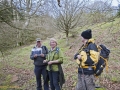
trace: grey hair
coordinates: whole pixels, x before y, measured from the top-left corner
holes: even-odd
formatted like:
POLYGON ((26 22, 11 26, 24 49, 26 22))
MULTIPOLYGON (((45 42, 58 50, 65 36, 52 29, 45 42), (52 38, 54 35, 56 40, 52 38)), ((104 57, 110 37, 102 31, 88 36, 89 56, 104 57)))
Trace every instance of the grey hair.
POLYGON ((54 38, 50 38, 50 43, 52 41, 56 42, 57 45, 57 40, 54 38))

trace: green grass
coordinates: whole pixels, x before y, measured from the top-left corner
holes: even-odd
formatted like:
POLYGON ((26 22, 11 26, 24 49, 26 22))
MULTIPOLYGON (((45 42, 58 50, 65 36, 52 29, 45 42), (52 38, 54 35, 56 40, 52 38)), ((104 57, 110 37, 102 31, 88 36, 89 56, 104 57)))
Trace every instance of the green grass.
POLYGON ((104 88, 96 88, 98 89, 94 89, 97 90, 107 90, 104 88))
POLYGON ((7 64, 9 61, 9 65, 17 68, 27 69, 33 67, 31 65, 32 61, 30 59, 31 45, 29 46, 17 49, 11 52, 11 54, 5 59, 8 61, 7 64), (29 66, 29 64, 30 64, 30 65, 29 66))
MULTIPOLYGON (((105 33, 105 36, 100 38, 102 42, 99 42, 108 45, 111 51, 111 55, 109 59, 109 63, 110 69, 109 67, 110 71, 107 73, 102 73, 104 74, 100 77, 103 79, 107 79, 106 78, 110 81, 116 83, 120 82, 119 73, 120 57, 118 56, 117 56, 120 52, 117 50, 120 48, 119 45, 120 39, 119 35, 116 42, 113 41, 114 34, 120 35, 119 34, 119 29, 118 29, 120 25, 118 24, 120 21, 120 19, 115 19, 115 21, 114 22, 110 22, 104 23, 96 24, 89 26, 86 25, 85 27, 79 29, 79 27, 77 27, 76 32, 77 30, 78 34, 82 31, 87 29, 90 28, 94 31, 92 32, 97 34, 95 36, 93 33, 93 35, 97 40, 99 39, 98 35, 104 35, 105 32, 109 32, 109 28, 111 28, 112 29, 109 34, 109 38, 108 39, 105 33), (116 44, 117 43, 119 44, 116 44), (117 68, 114 68, 115 67, 117 68)), ((1 69, 5 67, 3 66, 13 67, 17 69, 22 69, 23 71, 25 70, 29 70, 33 71, 34 65, 32 60, 30 60, 30 55, 32 47, 36 44, 32 44, 32 45, 23 46, 18 48, 13 49, 8 52, 7 51, 7 56, 4 57, 4 61, 3 58, 0 58, 1 63, 0 64, 0 70, 3 70, 1 69)), ((67 44, 66 43, 65 34, 62 34, 58 35, 54 37, 57 38, 58 43, 58 47, 63 51, 64 55, 64 62, 62 65, 65 72, 65 77, 66 79, 69 84, 65 84, 66 87, 73 86, 75 86, 77 81, 77 65, 75 61, 73 60, 74 52, 78 52, 68 48, 70 47, 65 45, 67 44), (63 36, 60 38, 59 39, 60 35, 63 36)), ((4 72, 0 73, 0 77, 5 77, 5 81, 1 84, 5 85, 9 85, 10 81, 12 77, 15 73, 6 75, 5 75, 4 72)), ((31 86, 35 84, 35 78, 34 76, 30 76, 32 77, 26 82, 25 83, 21 88, 25 89, 26 88, 31 86)), ((69 41, 70 45, 78 39, 80 37, 75 37, 75 38, 70 37, 69 41)), ((45 45, 50 49, 49 43, 49 39, 48 39, 44 41, 43 40, 43 45, 45 45)), ((76 47, 79 42, 79 41, 75 43, 75 45, 71 48, 78 48, 76 47)), ((100 89, 95 89, 98 90, 107 90, 104 88, 98 88, 100 89)), ((22 76, 20 71, 19 75, 20 74, 22 76)), ((2 90, 6 90, 8 89, 4 89, 2 90)), ((32 87, 35 88, 35 86, 32 87)))

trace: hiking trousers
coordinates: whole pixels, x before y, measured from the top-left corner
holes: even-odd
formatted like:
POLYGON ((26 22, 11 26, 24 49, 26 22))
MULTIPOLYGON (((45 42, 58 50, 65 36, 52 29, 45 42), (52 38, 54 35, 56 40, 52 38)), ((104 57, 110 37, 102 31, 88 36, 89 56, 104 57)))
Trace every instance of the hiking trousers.
POLYGON ((94 75, 87 75, 79 74, 78 72, 78 80, 77 84, 75 88, 75 90, 95 90, 95 82, 94 75))
POLYGON ((50 82, 51 90, 61 90, 59 82, 59 71, 48 71, 50 82))
POLYGON ((35 75, 36 75, 37 89, 38 90, 43 90, 42 87, 42 83, 41 80, 42 82, 41 78, 41 74, 43 77, 43 82, 44 90, 49 90, 49 87, 47 75, 46 66, 35 66, 34 71, 35 75))

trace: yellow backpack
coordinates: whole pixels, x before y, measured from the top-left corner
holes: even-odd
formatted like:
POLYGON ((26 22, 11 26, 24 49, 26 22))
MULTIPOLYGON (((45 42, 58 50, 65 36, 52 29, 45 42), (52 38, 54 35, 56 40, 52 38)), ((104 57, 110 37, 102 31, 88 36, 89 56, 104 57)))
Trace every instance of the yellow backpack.
POLYGON ((91 43, 88 44, 84 46, 83 44, 82 46, 79 50, 79 54, 81 55, 81 60, 79 60, 77 59, 76 61, 79 66, 79 67, 83 68, 87 68, 90 67, 94 68, 94 72, 95 76, 97 76, 102 75, 100 74, 104 71, 103 70, 105 67, 108 68, 108 60, 110 52, 111 51, 107 48, 106 47, 105 45, 99 45, 97 46, 98 52, 95 52, 91 50, 92 51, 88 50, 89 51, 85 50, 82 50, 87 47, 89 47, 87 46, 91 43), (86 65, 85 63, 87 59, 87 55, 90 55, 90 57, 92 60, 93 64, 90 66, 91 65, 86 65))

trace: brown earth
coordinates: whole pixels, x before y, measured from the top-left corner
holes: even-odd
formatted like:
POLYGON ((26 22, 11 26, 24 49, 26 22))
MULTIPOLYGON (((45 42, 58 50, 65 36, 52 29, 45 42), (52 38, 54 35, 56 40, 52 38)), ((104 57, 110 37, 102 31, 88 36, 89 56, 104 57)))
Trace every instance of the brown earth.
MULTIPOLYGON (((13 67, 7 66, 2 69, 2 72, 6 75, 11 75, 11 78, 9 82, 11 83, 9 83, 10 85, 8 86, 15 86, 20 87, 16 89, 16 87, 11 89, 7 89, 10 90, 35 90, 36 84, 34 80, 30 82, 30 80, 35 79, 35 76, 33 70, 29 70, 28 68, 28 70, 15 68, 13 67), (23 86, 25 86, 24 89, 19 89, 23 86)), ((78 67, 73 59, 73 57, 74 55, 81 45, 80 41, 77 36, 77 38, 75 39, 71 42, 72 44, 71 48, 64 53, 66 57, 68 57, 67 61, 64 62, 67 64, 63 64, 63 69, 65 73, 66 82, 65 83, 63 86, 63 90, 75 90, 74 88, 76 84, 77 80, 77 67, 78 67), (74 40, 78 40, 79 41, 74 41, 74 40)), ((105 76, 103 77, 104 76, 100 77, 99 78, 99 83, 101 87, 105 88, 107 89, 106 90, 116 90, 120 90, 120 81, 115 80, 111 80, 111 79, 105 76)), ((96 43, 99 44, 102 42, 106 44, 109 48, 113 48, 115 47, 120 48, 119 44, 120 43, 116 41, 115 42, 116 38, 120 35, 118 34, 117 33, 112 36, 114 37, 111 37, 112 40, 105 42, 107 41, 103 39, 108 37, 105 36, 107 36, 106 33, 102 33, 97 36, 99 38, 96 38, 96 43)), ((117 74, 113 71, 117 69, 119 71, 120 71, 120 67, 118 62, 118 65, 113 65, 113 63, 116 63, 111 61, 109 64, 109 69, 111 70, 108 74, 112 75, 112 74, 117 76, 117 78, 119 74, 120 77, 120 72, 118 72, 118 74, 117 74)), ((111 58, 114 58, 120 60, 119 58, 120 57, 113 54, 115 52, 112 52, 111 58)), ((4 78, 0 78, 2 82, 3 81, 5 80, 5 77, 6 76, 3 76, 4 78)), ((95 32, 92 34, 96 35, 97 31, 93 31, 95 32)), ((105 90, 104 88, 100 90, 105 90)), ((1 81, 0 84, 1 85, 2 85, 1 81)))

